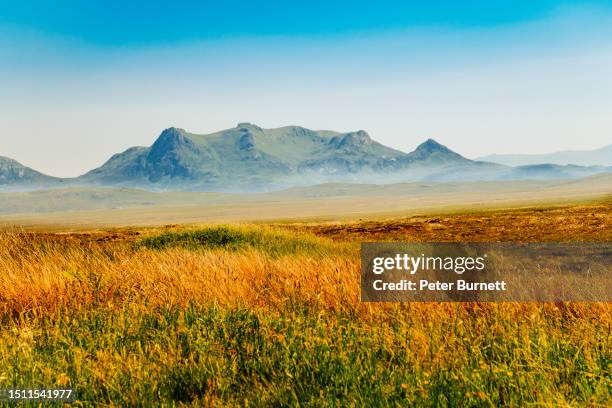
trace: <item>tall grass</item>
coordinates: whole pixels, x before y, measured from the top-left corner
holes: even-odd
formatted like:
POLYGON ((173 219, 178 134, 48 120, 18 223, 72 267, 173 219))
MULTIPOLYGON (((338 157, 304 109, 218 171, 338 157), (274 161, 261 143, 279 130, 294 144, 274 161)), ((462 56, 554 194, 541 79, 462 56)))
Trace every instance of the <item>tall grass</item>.
POLYGON ((368 322, 341 314, 331 314, 321 310, 290 307, 277 314, 254 309, 197 306, 152 308, 134 306, 117 309, 104 307, 48 318, 38 317, 16 322, 0 336, 3 385, 22 386, 75 385, 80 400, 128 404, 155 405, 160 401, 211 401, 233 405, 249 402, 256 405, 344 405, 351 401, 356 405, 417 405, 478 406, 507 404, 521 406, 536 402, 563 405, 608 403, 610 395, 609 369, 610 359, 608 329, 588 320, 604 309, 584 308, 580 319, 564 322, 562 313, 550 307, 530 307, 525 310, 503 307, 476 309, 468 306, 447 308, 441 313, 430 308, 392 312, 395 320, 368 322))
POLYGON ((447 406, 608 405, 612 394, 612 306, 608 304, 372 304, 359 302, 359 254, 356 245, 333 242, 304 233, 294 234, 267 227, 222 227, 167 232, 138 241, 101 242, 64 236, 11 233, 0 234, 0 362, 0 387, 74 386, 82 404, 99 403, 117 405, 189 404, 286 406, 309 405, 399 406, 404 405, 447 406))

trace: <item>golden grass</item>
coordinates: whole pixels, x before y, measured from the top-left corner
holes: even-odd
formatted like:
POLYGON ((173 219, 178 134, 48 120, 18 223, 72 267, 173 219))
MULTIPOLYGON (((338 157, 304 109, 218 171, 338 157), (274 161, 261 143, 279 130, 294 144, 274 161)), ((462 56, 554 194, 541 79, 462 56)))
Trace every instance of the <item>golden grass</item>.
POLYGON ((122 405, 170 403, 236 405, 249 401, 256 405, 336 405, 349 402, 358 405, 412 404, 488 406, 502 404, 607 405, 612 391, 612 305, 608 303, 578 304, 373 304, 360 302, 359 240, 389 239, 443 241, 478 237, 495 240, 530 240, 541 236, 543 240, 608 240, 612 229, 610 203, 587 206, 435 216, 339 225, 241 226, 232 228, 240 233, 259 234, 273 239, 254 240, 243 248, 205 248, 173 246, 153 250, 135 244, 145 237, 196 229, 179 227, 75 234, 8 232, 0 234, 0 316, 4 324, 0 332, 0 385, 75 385, 82 401, 122 405), (292 245, 294 252, 270 254, 266 245, 292 245))
MULTIPOLYGON (((393 306, 362 304, 359 299, 359 241, 384 239, 412 241, 501 240, 532 240, 537 233, 546 240, 564 240, 573 239, 603 241, 611 238, 612 204, 547 209, 511 210, 499 212, 409 218, 404 220, 366 222, 355 224, 285 225, 281 229, 262 226, 232 227, 238 231, 252 231, 262 234, 276 233, 283 240, 297 239, 321 249, 320 257, 309 253, 292 253, 272 258, 257 248, 248 248, 244 251, 216 249, 201 251, 172 247, 161 251, 134 247, 135 240, 167 231, 190 231, 198 228, 171 226, 166 228, 124 232, 120 231, 77 234, 62 234, 7 232, 0 234, 0 271, 0 308, 2 315, 16 315, 26 312, 50 313, 59 308, 86 307, 101 305, 120 306, 125 303, 137 303, 153 307, 185 306, 191 302, 207 305, 219 305, 235 307, 280 309, 289 301, 313 304, 322 309, 356 313, 393 306), (320 235, 317 239, 308 233, 320 235)), ((435 311, 445 307, 436 304, 435 311)))
POLYGON ((194 302, 207 305, 220 304, 226 306, 252 308, 262 306, 277 308, 292 298, 307 302, 317 301, 331 308, 357 307, 358 301, 355 290, 359 282, 359 266, 356 259, 310 257, 302 255, 288 255, 275 259, 252 249, 239 253, 217 250, 198 252, 177 248, 160 251, 143 249, 137 250, 126 244, 105 245, 93 244, 85 247, 63 243, 45 243, 36 248, 29 235, 5 234, 0 237, 0 247, 13 255, 0 258, 0 268, 6 272, 0 278, 0 287, 2 314, 17 314, 33 310, 48 313, 63 307, 86 307, 101 304, 121 305, 126 302, 142 303, 150 307, 184 305, 194 302), (28 247, 28 252, 16 254, 14 249, 28 247))

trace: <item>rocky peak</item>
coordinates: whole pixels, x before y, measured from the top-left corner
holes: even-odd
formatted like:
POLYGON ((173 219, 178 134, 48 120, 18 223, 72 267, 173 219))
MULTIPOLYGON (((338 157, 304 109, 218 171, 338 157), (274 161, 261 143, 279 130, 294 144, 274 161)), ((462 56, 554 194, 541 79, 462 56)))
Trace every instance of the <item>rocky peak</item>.
POLYGON ((169 147, 173 145, 185 143, 188 139, 186 135, 187 134, 185 130, 178 128, 172 127, 164 130, 157 139, 152 146, 152 150, 158 149, 164 147, 169 147))
POLYGON ((417 147, 414 152, 410 153, 412 157, 419 160, 434 157, 438 160, 449 161, 463 160, 467 160, 462 156, 451 150, 445 146, 430 138, 428 139, 417 147))
POLYGON ((422 143, 416 148, 415 152, 430 153, 439 152, 450 153, 454 153, 445 146, 430 138, 426 140, 426 141, 422 143))
POLYGON ((351 132, 344 134, 332 137, 329 142, 329 144, 337 148, 341 148, 353 146, 362 146, 371 144, 372 140, 368 134, 368 133, 362 130, 360 130, 355 132, 351 132))
POLYGON ((192 150, 197 150, 197 149, 185 130, 179 128, 171 127, 172 128, 165 129, 151 147, 148 157, 148 161, 157 161, 166 156, 170 153, 175 152, 183 147, 192 150))
POLYGON ((249 122, 241 122, 235 127, 238 129, 242 132, 249 131, 260 131, 264 130, 260 127, 249 122))

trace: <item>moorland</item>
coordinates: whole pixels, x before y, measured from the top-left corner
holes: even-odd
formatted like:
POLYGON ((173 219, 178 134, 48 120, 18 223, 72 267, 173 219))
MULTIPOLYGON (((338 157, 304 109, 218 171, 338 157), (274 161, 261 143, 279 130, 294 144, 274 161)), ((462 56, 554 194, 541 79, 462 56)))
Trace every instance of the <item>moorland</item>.
POLYGON ((0 387, 75 387, 80 405, 100 404, 115 405, 255 406, 336 405, 377 406, 523 406, 527 405, 606 406, 612 398, 612 306, 608 303, 366 303, 360 301, 359 243, 363 241, 527 242, 578 241, 610 242, 612 235, 612 202, 610 198, 584 199, 580 202, 463 209, 354 217, 350 219, 319 219, 148 226, 110 226, 71 231, 73 226, 6 228, 0 235, 0 319, 0 387))

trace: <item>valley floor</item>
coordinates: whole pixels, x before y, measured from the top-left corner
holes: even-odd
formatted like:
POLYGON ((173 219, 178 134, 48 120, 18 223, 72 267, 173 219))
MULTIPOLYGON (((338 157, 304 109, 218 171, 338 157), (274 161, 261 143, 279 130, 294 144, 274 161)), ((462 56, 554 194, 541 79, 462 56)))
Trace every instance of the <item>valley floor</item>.
POLYGON ((359 302, 359 242, 383 240, 422 241, 612 241, 612 201, 583 204, 448 213, 346 222, 300 222, 247 225, 204 225, 97 229, 83 232, 11 231, 0 233, 0 318, 0 387, 75 387, 81 405, 96 403, 119 406, 171 404, 230 406, 348 405, 491 406, 560 405, 607 406, 612 399, 612 305, 607 303, 377 304, 359 302))
POLYGON ((612 198, 612 173, 575 180, 470 182, 458 183, 412 183, 379 185, 357 184, 328 184, 263 193, 244 194, 172 192, 155 193, 139 190, 103 188, 95 189, 80 189, 46 190, 22 193, 0 193, 0 229, 22 228, 47 231, 88 230, 95 228, 132 226, 136 227, 178 224, 244 222, 337 221, 350 222, 362 219, 384 219, 402 217, 407 215, 450 214, 460 212, 566 204, 588 203, 612 198))

